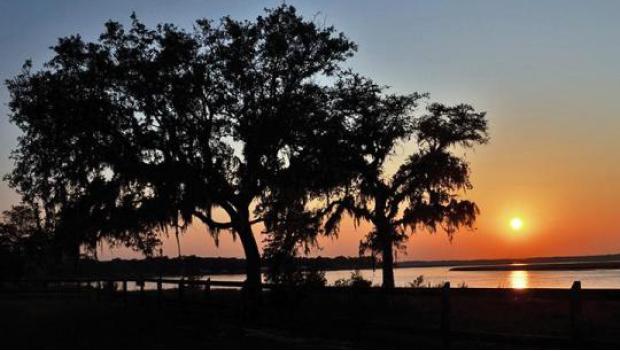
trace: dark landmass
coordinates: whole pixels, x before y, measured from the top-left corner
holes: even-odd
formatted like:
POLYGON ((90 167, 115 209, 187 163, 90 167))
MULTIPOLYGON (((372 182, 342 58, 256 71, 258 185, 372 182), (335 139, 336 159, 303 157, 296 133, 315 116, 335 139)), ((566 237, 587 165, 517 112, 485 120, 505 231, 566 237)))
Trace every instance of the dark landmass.
POLYGON ((182 298, 176 290, 165 290, 161 296, 154 291, 121 293, 96 289, 54 291, 40 290, 0 291, 0 329, 3 335, 0 344, 3 348, 68 349, 80 348, 89 349, 164 349, 173 348, 188 349, 239 348, 243 349, 284 348, 300 349, 437 348, 548 348, 559 349, 581 347, 585 348, 618 347, 620 296, 618 291, 583 291, 583 318, 579 319, 580 338, 576 340, 570 317, 570 289, 450 289, 450 334, 441 331, 442 299, 441 289, 420 288, 416 289, 399 289, 392 294, 383 294, 380 289, 347 290, 329 289, 264 292, 260 307, 252 313, 244 307, 243 294, 232 290, 186 290, 182 298))
POLYGON ((402 268, 407 267, 421 267, 444 266, 492 266, 518 264, 526 264, 561 263, 566 262, 583 264, 588 263, 620 262, 620 254, 609 254, 605 255, 573 256, 538 257, 511 259, 488 259, 466 260, 454 260, 432 261, 410 261, 399 263, 398 267, 402 268))
POLYGON ((620 262, 616 261, 612 261, 610 262, 574 262, 564 263, 560 262, 556 263, 537 263, 519 264, 515 265, 513 264, 470 266, 453 267, 449 270, 453 271, 514 271, 518 270, 520 271, 524 270, 531 271, 549 271, 572 270, 582 270, 605 269, 620 269, 620 262))
MULTIPOLYGON (((137 259, 117 259, 106 261, 101 261, 86 259, 81 261, 77 271, 78 275, 116 277, 121 276, 179 276, 202 275, 231 274, 243 274, 245 270, 245 260, 240 258, 210 257, 185 256, 176 258, 160 257, 137 259)), ((553 257, 536 257, 520 259, 459 260, 421 261, 409 261, 397 263, 397 268, 451 266, 453 270, 473 271, 478 270, 524 270, 523 266, 511 266, 511 264, 527 264, 527 270, 555 270, 616 269, 620 268, 620 254, 608 255, 553 257)), ((320 270, 350 270, 379 268, 381 264, 376 262, 370 257, 311 257, 297 258, 299 266, 305 269, 320 270)))

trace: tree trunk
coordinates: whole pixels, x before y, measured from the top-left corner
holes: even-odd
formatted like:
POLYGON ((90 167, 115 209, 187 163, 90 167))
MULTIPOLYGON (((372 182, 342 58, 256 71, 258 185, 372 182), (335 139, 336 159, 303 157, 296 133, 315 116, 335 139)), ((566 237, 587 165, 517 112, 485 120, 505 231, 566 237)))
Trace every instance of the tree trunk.
POLYGON ((385 289, 391 289, 395 287, 394 272, 394 262, 392 242, 391 238, 389 236, 389 232, 384 236, 382 242, 382 277, 383 275, 382 287, 385 289))
POLYGON ((244 251, 246 262, 246 281, 245 288, 250 292, 259 292, 261 287, 261 259, 257 244, 248 220, 245 223, 241 223, 237 229, 244 251))
POLYGON ((246 263, 246 280, 242 292, 243 299, 242 304, 243 318, 247 318, 252 321, 260 315, 261 289, 261 259, 257 244, 249 221, 244 219, 237 230, 239 236, 241 240, 245 255, 246 263))

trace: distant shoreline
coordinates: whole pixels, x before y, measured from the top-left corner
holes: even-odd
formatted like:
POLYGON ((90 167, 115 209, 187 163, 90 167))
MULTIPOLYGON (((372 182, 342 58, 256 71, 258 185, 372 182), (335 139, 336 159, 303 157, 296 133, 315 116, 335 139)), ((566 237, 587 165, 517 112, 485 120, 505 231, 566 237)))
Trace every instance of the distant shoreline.
MULTIPOLYGON (((223 257, 207 257, 187 256, 170 258, 165 256, 142 259, 118 259, 102 261, 90 260, 81 260, 78 275, 100 276, 160 276, 245 274, 245 260, 241 258, 223 257)), ((455 271, 495 271, 526 270, 575 270, 598 269, 620 269, 620 253, 610 255, 547 257, 536 257, 520 259, 493 259, 459 260, 415 261, 397 262, 395 269, 407 268, 447 267, 455 271), (528 266, 514 266, 514 264, 525 264, 528 266)), ((297 264, 303 269, 329 271, 350 271, 366 269, 381 269, 381 263, 375 261, 370 257, 320 257, 297 257, 297 264)))
POLYGON ((557 264, 561 263, 580 264, 587 264, 620 263, 620 254, 605 254, 603 255, 571 256, 532 257, 526 258, 482 259, 462 260, 419 261, 408 261, 397 264, 398 268, 416 267, 461 266, 470 266, 480 268, 476 270, 486 269, 484 270, 492 270, 489 266, 508 266, 516 264, 557 264))
POLYGON ((463 266, 450 268, 450 271, 564 271, 606 269, 620 269, 620 262, 570 262, 568 263, 561 262, 557 263, 539 263, 517 264, 486 265, 476 266, 463 266))

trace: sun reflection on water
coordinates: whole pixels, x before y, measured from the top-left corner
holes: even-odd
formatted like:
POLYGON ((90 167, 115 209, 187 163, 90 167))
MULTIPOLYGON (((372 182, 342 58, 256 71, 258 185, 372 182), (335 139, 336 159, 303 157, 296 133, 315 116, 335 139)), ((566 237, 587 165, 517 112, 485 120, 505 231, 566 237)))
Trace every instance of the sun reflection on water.
POLYGON ((528 272, 526 271, 511 271, 509 278, 511 288, 516 289, 523 289, 528 288, 528 272))

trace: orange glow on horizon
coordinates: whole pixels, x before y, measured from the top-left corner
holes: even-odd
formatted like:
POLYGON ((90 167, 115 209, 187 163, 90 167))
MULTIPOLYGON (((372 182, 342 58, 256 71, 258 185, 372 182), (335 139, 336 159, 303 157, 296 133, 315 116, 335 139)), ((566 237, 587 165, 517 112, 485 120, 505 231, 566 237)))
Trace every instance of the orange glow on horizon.
MULTIPOLYGON (((451 243, 442 231, 432 234, 422 231, 411 234, 406 250, 398 252, 398 261, 421 260, 486 259, 590 255, 620 253, 620 211, 616 202, 620 194, 620 153, 610 151, 608 143, 591 143, 574 148, 575 135, 566 131, 555 133, 544 127, 533 128, 524 123, 514 125, 502 125, 491 130, 492 139, 490 144, 481 147, 466 156, 471 163, 473 189, 464 194, 466 198, 476 202, 481 211, 472 230, 464 228, 456 232, 451 243), (510 228, 510 220, 519 217, 524 222, 518 232, 510 228), (555 138, 553 143, 542 143, 550 134, 555 138)), ((203 225, 197 221, 181 239, 183 254, 216 257, 243 257, 242 244, 223 231, 220 235, 220 247, 216 248, 203 225)), ((357 256, 360 241, 371 228, 371 224, 363 223, 356 227, 350 218, 344 218, 338 238, 319 238, 320 248, 312 251, 312 256, 357 256)), ((100 258, 142 256, 127 250, 105 250, 100 258)), ((176 244, 171 237, 164 245, 164 255, 177 256, 176 244)), ((256 238, 259 245, 264 239, 260 226, 255 226, 256 238)), ((410 146, 404 145, 401 151, 406 154, 410 146)), ((496 113, 488 112, 493 123, 496 113)), ((398 163, 399 157, 394 157, 393 162, 398 163)), ((620 135, 616 143, 620 144, 620 135)))

